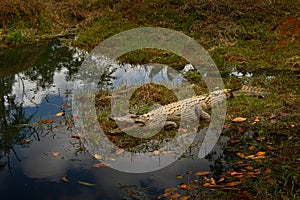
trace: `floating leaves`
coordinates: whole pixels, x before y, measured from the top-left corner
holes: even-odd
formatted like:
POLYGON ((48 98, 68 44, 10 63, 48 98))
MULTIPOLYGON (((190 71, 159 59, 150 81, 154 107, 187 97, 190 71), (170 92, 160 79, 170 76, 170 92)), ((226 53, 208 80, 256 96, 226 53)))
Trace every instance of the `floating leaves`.
POLYGON ((104 163, 100 162, 98 163, 96 163, 92 166, 96 168, 97 168, 109 166, 109 164, 104 163))
POLYGON ((81 181, 77 181, 78 183, 85 186, 88 186, 91 187, 96 185, 88 182, 81 181))
POLYGON ((60 179, 64 182, 69 182, 69 179, 68 181, 67 177, 64 176, 60 179))
POLYGON ((53 120, 40 120, 39 122, 43 124, 52 123, 55 121, 53 120))
POLYGON ((97 159, 100 159, 101 161, 102 157, 103 156, 96 154, 93 156, 97 159))
POLYGON ((177 175, 176 178, 178 179, 182 179, 183 177, 183 175, 177 175))
POLYGON ((60 113, 56 113, 55 116, 59 117, 60 116, 64 116, 65 114, 65 112, 58 112, 60 113))

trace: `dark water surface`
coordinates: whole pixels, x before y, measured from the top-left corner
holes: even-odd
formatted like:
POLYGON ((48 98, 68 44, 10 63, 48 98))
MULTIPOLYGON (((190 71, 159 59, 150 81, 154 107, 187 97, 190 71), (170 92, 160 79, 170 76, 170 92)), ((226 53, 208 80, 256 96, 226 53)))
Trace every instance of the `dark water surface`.
MULTIPOLYGON (((61 45, 60 41, 50 41, 39 45, 0 50, 0 91, 1 95, 0 106, 0 199, 59 199, 134 199, 155 199, 157 195, 163 193, 165 188, 175 187, 182 183, 194 180, 193 175, 186 175, 186 171, 190 170, 194 172, 207 170, 215 173, 224 169, 223 156, 221 148, 218 144, 206 159, 199 159, 188 152, 175 162, 165 168, 153 172, 137 174, 125 173, 106 167, 96 168, 92 166, 98 161, 86 151, 80 151, 80 145, 76 139, 70 137, 77 133, 65 124, 70 106, 70 97, 72 93, 73 83, 85 52, 77 49, 61 45), (96 185, 92 186, 81 185, 78 181, 88 182, 96 185), (54 115, 62 111, 66 111, 66 116, 58 117, 54 115), (54 122, 42 124, 40 120, 52 120, 54 122), (61 181, 61 177, 67 177, 68 182, 61 181), (175 178, 178 175, 183 175, 182 179, 175 178), (58 151, 59 155, 53 156, 58 151)), ((160 71, 152 77, 159 78, 164 71, 160 71)))

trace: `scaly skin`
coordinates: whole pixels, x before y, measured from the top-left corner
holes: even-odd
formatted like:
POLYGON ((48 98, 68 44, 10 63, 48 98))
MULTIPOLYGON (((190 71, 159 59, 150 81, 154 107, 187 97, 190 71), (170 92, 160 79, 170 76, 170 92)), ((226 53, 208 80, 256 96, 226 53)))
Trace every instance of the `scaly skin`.
POLYGON ((122 117, 113 118, 114 120, 127 123, 132 123, 132 121, 136 124, 145 125, 162 123, 161 118, 166 115, 165 127, 178 127, 178 124, 183 120, 187 121, 190 119, 195 119, 195 115, 198 120, 202 119, 206 120, 210 120, 210 115, 206 111, 211 108, 226 101, 226 96, 238 96, 244 94, 250 96, 259 96, 263 97, 266 95, 266 91, 264 89, 250 86, 244 86, 239 90, 233 91, 229 89, 221 90, 217 90, 210 93, 197 96, 189 98, 162 106, 147 113, 142 115, 133 115, 122 117))

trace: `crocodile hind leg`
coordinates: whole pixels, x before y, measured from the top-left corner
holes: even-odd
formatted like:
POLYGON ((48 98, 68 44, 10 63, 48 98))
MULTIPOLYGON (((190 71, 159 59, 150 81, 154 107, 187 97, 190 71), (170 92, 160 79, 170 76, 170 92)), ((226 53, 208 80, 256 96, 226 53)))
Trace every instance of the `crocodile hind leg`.
POLYGON ((195 113, 198 118, 199 122, 200 122, 201 119, 204 119, 206 121, 210 121, 210 117, 211 118, 209 114, 206 112, 205 112, 203 107, 205 107, 201 105, 197 105, 196 107, 195 105, 195 113))

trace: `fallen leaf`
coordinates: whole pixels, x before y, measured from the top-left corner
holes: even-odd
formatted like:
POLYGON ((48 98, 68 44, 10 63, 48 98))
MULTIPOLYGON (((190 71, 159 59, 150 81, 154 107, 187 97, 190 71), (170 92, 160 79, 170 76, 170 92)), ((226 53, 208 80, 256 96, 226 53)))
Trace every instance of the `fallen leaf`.
POLYGON ((96 168, 109 166, 109 164, 98 162, 100 163, 96 163, 92 166, 95 167, 96 167, 96 168))
POLYGON ((232 121, 237 122, 241 122, 246 121, 247 118, 239 117, 234 118, 232 121))
POLYGON ((251 166, 247 166, 244 168, 250 171, 253 171, 255 169, 251 166))
POLYGON ((257 156, 255 157, 251 159, 264 159, 268 157, 265 156, 257 156))
POLYGON ((182 196, 184 197, 180 197, 179 200, 186 200, 190 199, 191 196, 182 196))
POLYGON ((65 112, 58 112, 60 113, 56 113, 55 116, 64 116, 65 114, 65 112))
POLYGON ((226 187, 232 187, 240 184, 243 182, 235 181, 234 182, 230 182, 225 184, 226 187))
POLYGON ((91 183, 80 181, 78 181, 79 184, 87 186, 94 186, 96 185, 91 183))
POLYGON ((206 175, 212 173, 208 171, 198 171, 200 172, 196 172, 195 175, 198 176, 206 175))
POLYGON ((240 139, 233 139, 231 140, 230 141, 231 144, 242 142, 241 141, 240 139))
POLYGON ((187 172, 186 170, 186 174, 192 174, 193 173, 192 170, 188 170, 187 172))
POLYGON ((250 159, 248 158, 252 159, 256 156, 254 155, 247 155, 249 156, 245 156, 245 158, 250 159))
POLYGON ((255 174, 252 170, 251 172, 248 172, 247 175, 251 177, 252 176, 255 174))
POLYGON ((216 182, 223 182, 225 179, 226 178, 222 177, 216 182))
POLYGON ((241 158, 245 158, 245 155, 243 153, 239 152, 237 152, 239 153, 235 154, 241 158))
POLYGON ((230 127, 232 125, 230 124, 225 124, 224 127, 225 129, 230 127))
POLYGON ((52 154, 55 158, 56 157, 61 153, 57 152, 52 152, 52 154))
POLYGON ((239 175, 233 177, 236 177, 234 178, 241 180, 245 178, 244 174, 239 175))
POLYGON ((230 172, 230 176, 240 175, 244 174, 241 172, 230 172))
POLYGON ((271 168, 267 168, 264 172, 268 174, 272 172, 272 169, 271 168))
POLYGON ((261 174, 261 170, 260 169, 254 173, 256 174, 254 175, 258 175, 261 174))
POLYGON ((160 154, 163 155, 169 155, 173 152, 171 151, 160 151, 160 154))
POLYGON ((256 140, 261 141, 265 140, 265 136, 258 136, 256 139, 256 140))
POLYGON ((210 184, 212 185, 216 185, 216 182, 214 178, 210 178, 210 184))
POLYGON ((168 195, 168 199, 171 199, 169 200, 174 199, 175 199, 181 196, 179 193, 175 193, 171 194, 169 197, 168 195))
POLYGON ((160 151, 158 150, 156 150, 152 152, 154 153, 152 154, 156 155, 160 154, 160 151))
POLYGON ((272 151, 277 151, 279 149, 271 146, 267 146, 267 150, 272 151))
POLYGON ((80 137, 81 136, 73 135, 75 136, 71 136, 71 138, 76 139, 78 139, 79 141, 80 137))
POLYGON ((116 155, 122 154, 125 150, 121 148, 118 148, 116 151, 116 155))
POLYGON ((187 189, 188 187, 188 185, 186 184, 181 184, 180 187, 182 189, 187 189))
POLYGON ((183 175, 177 175, 176 178, 178 179, 182 179, 183 177, 183 175))
POLYGON ((164 193, 171 193, 177 191, 178 188, 174 187, 170 188, 168 188, 164 190, 164 193))
POLYGON ((255 145, 254 147, 253 145, 248 148, 251 152, 252 151, 255 149, 255 145))
POLYGON ((203 186, 205 187, 209 187, 210 185, 210 183, 204 183, 203 186))
POLYGON ((97 154, 96 154, 93 156, 97 159, 100 159, 101 161, 102 158, 103 157, 97 154))
POLYGON ((40 122, 44 124, 49 123, 53 123, 55 121, 53 120, 40 120, 40 122))
POLYGON ((255 120, 253 121, 255 122, 259 122, 260 121, 260 117, 256 116, 255 120))
POLYGON ((256 156, 265 156, 266 152, 265 152, 260 151, 256 153, 256 156))
POLYGON ((64 182, 68 182, 69 180, 64 176, 60 179, 64 182))

